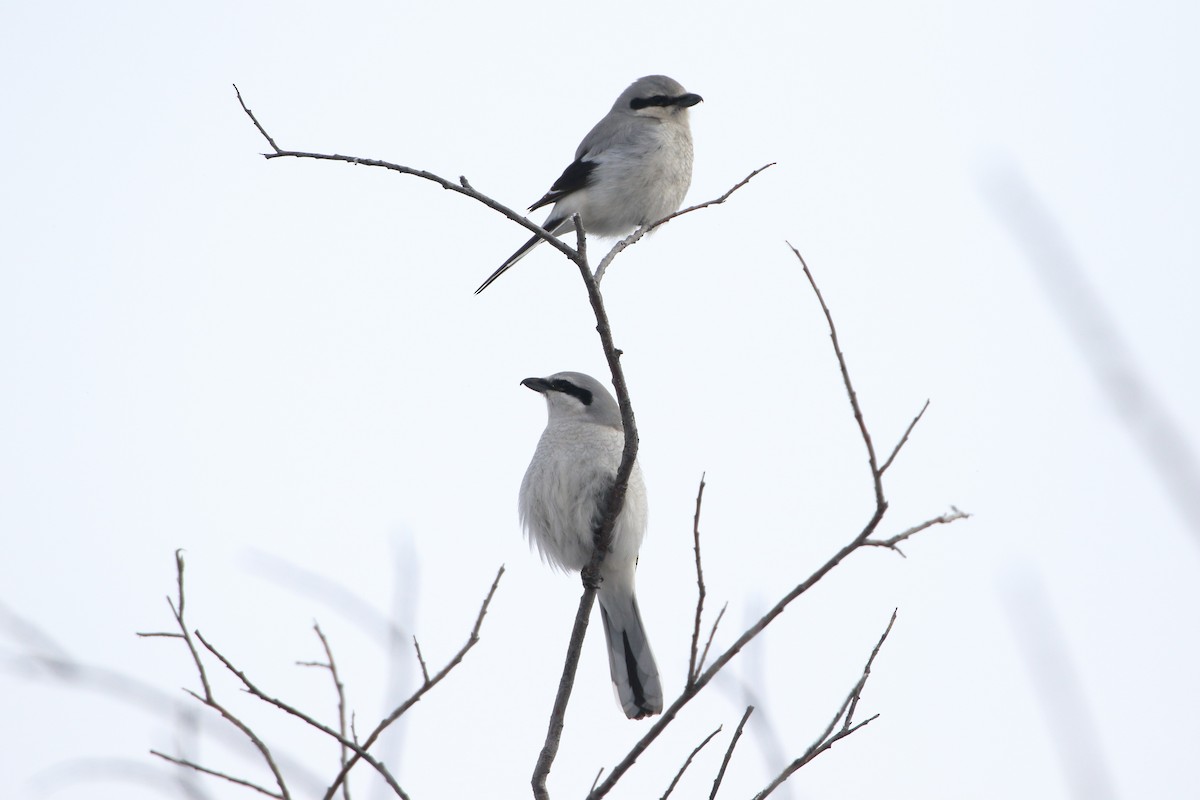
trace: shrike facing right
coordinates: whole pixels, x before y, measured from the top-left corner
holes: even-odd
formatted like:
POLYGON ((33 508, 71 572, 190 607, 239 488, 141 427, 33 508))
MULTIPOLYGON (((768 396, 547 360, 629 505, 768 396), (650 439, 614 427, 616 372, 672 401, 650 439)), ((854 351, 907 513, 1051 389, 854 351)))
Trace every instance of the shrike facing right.
MULTIPOLYGON (((578 212, 585 232, 601 236, 620 236, 678 211, 689 188, 692 173, 693 149, 687 109, 703 101, 699 95, 687 92, 682 85, 667 76, 653 75, 638 79, 619 96, 611 109, 582 140, 571 163, 543 197, 529 207, 529 211, 554 204, 542 228, 558 236, 575 230, 573 216, 578 212)), ((480 293, 543 240, 535 235, 513 254, 475 291, 480 293)))
MULTIPOLYGON (((618 404, 603 384, 586 374, 562 372, 543 378, 526 378, 521 384, 544 395, 548 406, 548 421, 523 480, 519 497, 519 514, 528 537, 546 562, 561 569, 579 571, 587 564, 593 551, 593 532, 600 521, 601 507, 614 481, 625 444, 618 404)), ((611 676, 620 706, 629 718, 638 719, 662 712, 663 696, 660 680, 635 597, 635 574, 638 552, 646 530, 647 508, 646 495, 640 469, 635 461, 621 513, 613 529, 611 547, 601 565, 598 598, 607 645, 611 676)))

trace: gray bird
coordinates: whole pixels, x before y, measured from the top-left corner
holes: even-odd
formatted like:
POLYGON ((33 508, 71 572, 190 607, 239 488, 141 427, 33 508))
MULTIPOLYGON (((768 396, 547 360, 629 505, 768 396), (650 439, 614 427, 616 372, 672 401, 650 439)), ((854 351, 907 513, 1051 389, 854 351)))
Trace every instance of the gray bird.
MULTIPOLYGON (((588 563, 593 550, 593 532, 600 521, 601 506, 614 481, 622 455, 624 437, 618 404, 602 383, 585 374, 562 371, 545 378, 526 378, 521 384, 544 395, 548 406, 548 421, 523 480, 519 497, 520 520, 532 545, 536 545, 543 559, 558 569, 579 571, 588 563)), ((627 717, 637 720, 663 711, 663 695, 660 680, 635 597, 635 570, 647 520, 647 499, 640 469, 635 461, 622 510, 613 529, 611 548, 601 565, 598 598, 608 650, 610 671, 617 699, 627 717)))
MULTIPOLYGON (((543 197, 529 207, 529 211, 554 204, 542 227, 556 236, 574 231, 573 215, 579 213, 585 231, 599 236, 619 236, 667 216, 680 208, 692 180, 693 148, 687 109, 703 101, 699 95, 687 92, 678 82, 666 76, 656 75, 639 78, 620 95, 611 109, 582 140, 571 163, 543 197)), ((543 240, 535 235, 513 254, 475 291, 480 293, 543 240)))

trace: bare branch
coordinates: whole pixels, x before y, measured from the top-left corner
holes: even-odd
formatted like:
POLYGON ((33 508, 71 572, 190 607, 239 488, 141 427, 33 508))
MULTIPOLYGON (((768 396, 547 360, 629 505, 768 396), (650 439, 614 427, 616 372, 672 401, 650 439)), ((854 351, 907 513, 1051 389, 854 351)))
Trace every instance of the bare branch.
POLYGON ((909 424, 903 435, 879 470, 882 475, 890 466, 908 439, 911 433, 930 405, 928 398, 919 412, 909 424))
POLYGON ((887 626, 872 651, 865 665, 861 676, 823 733, 805 752, 802 756, 791 763, 763 790, 755 796, 754 800, 763 800, 798 770, 832 747, 837 742, 853 733, 878 718, 878 713, 858 723, 854 723, 854 714, 870 674, 871 668, 894 624, 898 612, 894 610, 887 626))
MULTIPOLYGON (((588 800, 597 800, 607 794, 645 751, 671 723, 675 717, 741 650, 770 624, 797 598, 809 590, 850 555, 867 544, 879 526, 888 507, 883 491, 882 476, 871 439, 841 350, 832 316, 807 265, 798 250, 792 248, 817 298, 826 320, 846 391, 868 455, 875 498, 875 507, 870 517, 856 536, 781 599, 696 677, 695 681, 685 686, 679 697, 666 708, 662 715, 609 773, 607 778, 588 796, 588 800)), ((837 738, 842 738, 871 720, 839 734, 837 738)))
POLYGON ((659 800, 666 800, 670 795, 697 754, 718 734, 722 731, 723 726, 720 726, 713 731, 698 745, 694 748, 678 771, 662 796, 659 800))
MULTIPOLYGON (((433 688, 460 663, 467 653, 479 641, 479 633, 485 616, 505 569, 501 566, 480 608, 467 642, 463 646, 439 672, 431 678, 427 676, 423 685, 411 696, 380 722, 362 744, 358 745, 356 733, 348 748, 356 753, 342 768, 326 792, 322 800, 330 800, 360 757, 375 767, 374 759, 365 753, 386 729, 433 688)), ((345 745, 344 737, 340 737, 345 745)))
POLYGON ((730 198, 733 193, 747 184, 760 173, 776 164, 771 162, 753 171, 718 198, 711 200, 679 210, 661 219, 639 228, 616 243, 606 256, 602 259, 595 272, 595 278, 598 284, 602 279, 607 269, 615 257, 629 247, 641 240, 644 236, 673 219, 678 217, 710 206, 722 204, 730 198))
POLYGON ((251 682, 244 672, 236 667, 232 662, 203 637, 200 632, 196 630, 195 635, 210 653, 214 655, 231 673, 237 677, 250 694, 300 719, 338 741, 344 746, 355 752, 356 756, 370 763, 399 797, 410 800, 409 796, 401 788, 385 765, 373 757, 362 747, 307 714, 277 698, 268 695, 251 682))
POLYGON ((184 641, 190 652, 203 688, 203 696, 189 690, 185 690, 205 705, 216 711, 246 736, 260 753, 275 779, 278 787, 280 800, 290 800, 290 795, 284 778, 269 748, 247 725, 215 699, 204 665, 184 619, 185 598, 184 583, 184 562, 181 549, 175 551, 177 579, 177 603, 166 598, 180 630, 180 636, 184 641))
POLYGON ((153 749, 148 751, 153 755, 174 764, 192 769, 198 772, 223 779, 231 783, 249 788, 270 797, 282 799, 283 795, 247 780, 238 778, 219 771, 210 769, 185 759, 173 757, 153 749))
MULTIPOLYGON (((347 734, 346 705, 345 690, 337 670, 336 662, 327 638, 318 624, 314 622, 313 628, 321 643, 327 658, 327 662, 324 666, 328 669, 334 684, 337 697, 339 732, 344 739, 347 734)), ((340 744, 340 763, 343 770, 347 768, 349 757, 349 750, 344 744, 340 744)), ((343 800, 350 800, 350 791, 348 779, 343 784, 343 800)), ((426 682, 429 676, 426 672, 426 682)))
POLYGON ((576 253, 565 243, 519 212, 474 189, 464 176, 456 183, 430 172, 376 159, 369 159, 342 155, 286 150, 278 146, 243 100, 239 89, 234 85, 239 104, 261 134, 271 147, 272 152, 262 154, 268 159, 285 157, 344 162, 350 164, 381 168, 427 180, 440 186, 444 189, 472 198, 520 225, 550 244, 569 258, 575 259, 576 253))
POLYGON ((596 321, 596 326, 611 374, 621 416, 624 439, 622 457, 612 485, 604 502, 602 513, 594 534, 593 553, 581 572, 583 590, 569 642, 562 675, 548 724, 546 737, 530 780, 534 796, 539 800, 549 800, 546 781, 560 745, 567 705, 571 694, 588 622, 600 580, 599 570, 605 556, 610 549, 613 529, 624 504, 625 494, 636 458, 639 440, 632 406, 620 361, 621 351, 616 348, 602 296, 584 255, 580 254, 574 260, 585 284, 596 321))
POLYGON ((705 475, 702 474, 696 499, 693 532, 696 574, 697 578, 698 593, 691 644, 687 680, 688 685, 693 683, 698 672, 697 662, 703 606, 706 594, 706 589, 703 578, 700 545, 700 539, 699 526, 703 493, 705 486, 705 475))
POLYGON ((718 773, 713 783, 713 786, 709 796, 709 800, 714 800, 718 792, 734 750, 748 719, 754 710, 754 706, 750 705, 746 709, 736 729, 728 747, 718 773))
POLYGON ((961 511, 956 507, 952 505, 951 512, 926 521, 910 528, 899 534, 884 540, 869 539, 863 542, 863 546, 873 546, 891 549, 903 556, 906 556, 897 546, 899 542, 903 541, 920 532, 936 525, 952 523, 960 519, 970 518, 970 514, 961 511))
POLYGON ((790 247, 797 258, 817 298, 828 325, 833 346, 853 413, 866 448, 874 486, 877 507, 886 508, 882 484, 882 471, 878 466, 875 450, 851 380, 844 356, 841 350, 835 325, 830 311, 801 253, 789 243, 790 247))

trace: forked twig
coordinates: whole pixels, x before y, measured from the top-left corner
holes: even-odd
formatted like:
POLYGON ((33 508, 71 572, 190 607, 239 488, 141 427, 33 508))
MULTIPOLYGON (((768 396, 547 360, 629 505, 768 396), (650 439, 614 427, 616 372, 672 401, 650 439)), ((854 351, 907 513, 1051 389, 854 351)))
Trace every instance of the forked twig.
POLYGON ((887 626, 872 651, 864 667, 862 675, 820 737, 807 749, 803 755, 792 762, 766 787, 755 796, 754 800, 763 800, 799 769, 833 746, 837 742, 853 733, 878 718, 876 714, 858 723, 854 722, 854 714, 870 674, 871 668, 894 624, 898 612, 894 610, 887 626))
MULTIPOLYGON (((246 736, 262 756, 273 776, 279 789, 277 794, 257 786, 253 787, 284 800, 290 800, 290 795, 284 778, 270 750, 260 737, 245 723, 237 717, 215 698, 202 660, 184 618, 185 604, 183 550, 175 550, 178 603, 166 598, 180 632, 179 636, 185 643, 191 655, 203 689, 202 695, 190 690, 184 690, 205 705, 216 711, 246 736)), ((252 784, 212 770, 213 775, 238 783, 252 784)), ((166 636, 162 633, 138 634, 145 637, 166 636)))
MULTIPOLYGON (((303 666, 308 666, 328 669, 334 684, 337 698, 339 733, 344 739, 347 734, 346 703, 345 688, 338 673, 336 662, 327 638, 318 624, 314 622, 313 628, 321 643, 326 656, 326 662, 298 662, 303 666)), ((339 748, 341 768, 345 769, 349 758, 349 750, 344 744, 340 744, 339 748)), ((344 782, 342 787, 344 800, 350 800, 349 782, 344 782)))
POLYGON ((365 753, 385 730, 441 681, 460 663, 467 653, 479 640, 479 634, 485 616, 505 569, 502 565, 498 571, 481 606, 467 641, 437 674, 426 679, 422 686, 381 721, 362 743, 358 744, 356 734, 350 748, 355 753, 342 768, 324 795, 323 800, 331 800, 337 789, 360 758, 378 769, 373 759, 365 753))
MULTIPOLYGON (((825 317, 844 386, 868 456, 875 499, 875 507, 870 517, 855 537, 784 596, 755 623, 746 630, 691 683, 685 686, 679 697, 664 709, 662 716, 655 723, 633 746, 622 760, 611 769, 606 779, 588 796, 588 800, 596 800, 607 795, 626 772, 671 723, 679 712, 751 641, 757 636, 797 598, 809 590, 851 554, 866 545, 880 525, 888 506, 883 490, 882 473, 877 460, 872 440, 863 415, 838 338, 832 315, 807 265, 798 250, 792 246, 792 251, 800 263, 825 317)), ((906 442, 913 425, 899 444, 906 442)), ((897 446, 889 460, 893 459, 901 446, 897 446)))
POLYGON ((598 284, 602 279, 607 269, 615 257, 626 249, 639 241, 645 236, 659 227, 676 218, 695 211, 715 205, 723 204, 738 190, 746 185, 756 176, 776 164, 771 162, 754 170, 718 198, 697 204, 677 211, 647 225, 642 226, 627 236, 615 243, 611 250, 604 256, 595 271, 595 277, 598 284))

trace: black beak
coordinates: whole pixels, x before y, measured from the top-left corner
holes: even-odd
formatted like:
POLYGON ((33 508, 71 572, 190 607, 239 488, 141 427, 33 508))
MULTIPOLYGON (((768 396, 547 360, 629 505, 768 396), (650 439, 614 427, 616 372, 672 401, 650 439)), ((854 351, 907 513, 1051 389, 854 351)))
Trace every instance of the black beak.
POLYGON ((674 99, 674 104, 681 107, 691 107, 703 101, 703 99, 699 94, 688 93, 675 98, 674 99))
POLYGON ((543 378, 531 377, 521 381, 521 385, 525 386, 530 389, 540 393, 544 393, 550 390, 550 383, 543 378))

